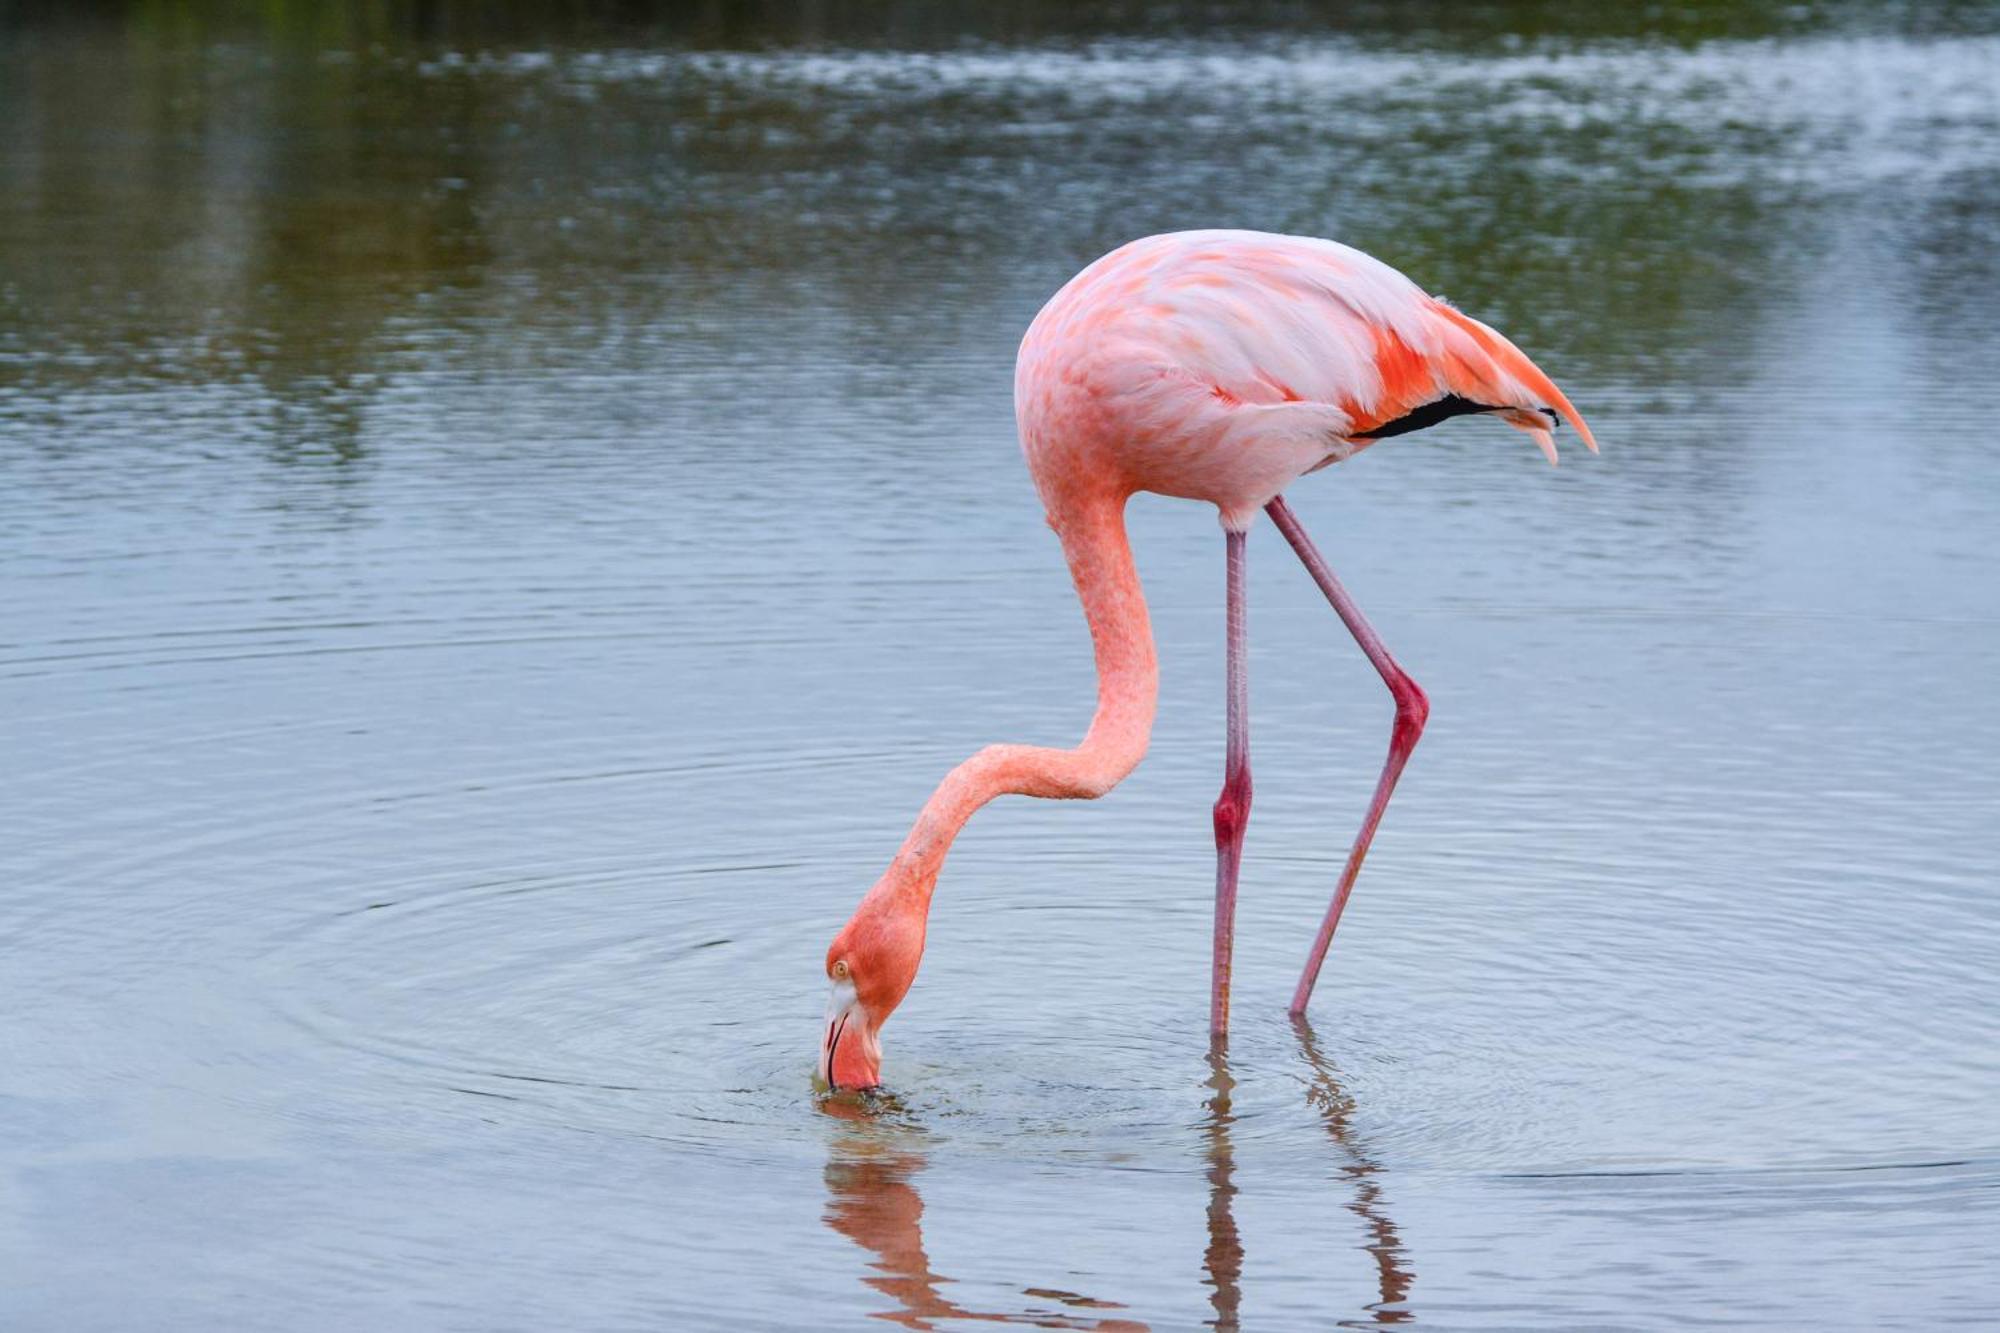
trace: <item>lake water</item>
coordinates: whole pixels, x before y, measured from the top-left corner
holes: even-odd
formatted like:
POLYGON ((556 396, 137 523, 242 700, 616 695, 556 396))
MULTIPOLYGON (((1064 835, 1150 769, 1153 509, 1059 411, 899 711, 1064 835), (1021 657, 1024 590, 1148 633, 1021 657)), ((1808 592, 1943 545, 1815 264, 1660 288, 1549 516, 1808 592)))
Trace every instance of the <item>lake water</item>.
POLYGON ((0 26, 0 1323, 29 1330, 963 1327, 1913 1328, 2000 1322, 2000 453, 2000 27, 1991 10, 1943 6, 1678 12, 1656 36, 1577 7, 1367 10, 1334 28, 1285 10, 1209 32, 1168 12, 1014 6, 965 33, 927 5, 783 15, 724 6, 661 24, 476 25, 450 4, 230 24, 169 5, 0 26), (987 741, 1073 742, 1093 702, 1088 639, 1012 438, 1011 356, 1026 321, 1071 271, 1130 236, 1202 224, 1326 234, 1372 251, 1511 335, 1569 390, 1605 447, 1551 471, 1521 435, 1476 419, 1397 439, 1296 486, 1292 503, 1434 706, 1301 1031, 1283 1005, 1381 760, 1388 696, 1270 526, 1249 542, 1255 806, 1243 876, 1233 1042, 1206 1044, 1212 803, 1221 771, 1223 543, 1210 509, 1141 496, 1132 523, 1164 662, 1161 716, 1148 762, 1103 803, 998 802, 973 821, 942 878, 923 976, 885 1033, 892 1104, 869 1113, 812 1098, 826 947, 939 775, 987 741))

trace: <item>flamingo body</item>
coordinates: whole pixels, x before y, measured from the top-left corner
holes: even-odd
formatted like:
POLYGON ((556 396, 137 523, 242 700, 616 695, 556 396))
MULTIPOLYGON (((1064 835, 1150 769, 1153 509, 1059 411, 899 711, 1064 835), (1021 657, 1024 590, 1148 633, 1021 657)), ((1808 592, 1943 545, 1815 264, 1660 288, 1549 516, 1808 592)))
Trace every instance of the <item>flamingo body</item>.
POLYGON ((1044 493, 1063 491, 1075 477, 1215 503, 1227 527, 1241 531, 1290 481, 1366 448, 1374 431, 1447 396, 1480 404, 1530 433, 1554 461, 1546 408, 1560 410, 1589 442, 1588 430, 1562 393, 1507 339, 1424 291, 1400 272, 1360 251, 1323 239, 1218 230, 1171 233, 1131 242, 1086 267, 1047 303, 1024 337, 1017 364, 1016 409, 1025 453, 1044 493))
POLYGON ((1330 240, 1219 230, 1164 234, 1135 241, 1092 263, 1055 294, 1030 325, 1016 361, 1016 410, 1024 454, 1068 563, 1091 634, 1099 681, 1097 708, 1085 738, 1071 749, 1015 744, 986 746, 941 781, 894 858, 829 947, 825 968, 833 989, 817 1067, 832 1088, 862 1089, 880 1083, 880 1026, 908 993, 923 953, 931 894, 952 840, 975 811, 999 794, 1090 799, 1108 792, 1139 763, 1148 745, 1157 695, 1157 666, 1146 606, 1124 527, 1125 502, 1140 490, 1214 503, 1227 533, 1228 734, 1223 791, 1213 810, 1218 857, 1210 1032, 1226 1033, 1236 882, 1250 805, 1245 634, 1244 532, 1261 507, 1270 514, 1389 688, 1397 709, 1387 761, 1294 995, 1291 1012, 1301 1014, 1382 812, 1429 715, 1427 697, 1388 652, 1281 498, 1287 484, 1382 439, 1464 412, 1490 413, 1532 435, 1553 463, 1552 420, 1567 419, 1594 451, 1589 430, 1563 393, 1513 344, 1374 258, 1330 240))

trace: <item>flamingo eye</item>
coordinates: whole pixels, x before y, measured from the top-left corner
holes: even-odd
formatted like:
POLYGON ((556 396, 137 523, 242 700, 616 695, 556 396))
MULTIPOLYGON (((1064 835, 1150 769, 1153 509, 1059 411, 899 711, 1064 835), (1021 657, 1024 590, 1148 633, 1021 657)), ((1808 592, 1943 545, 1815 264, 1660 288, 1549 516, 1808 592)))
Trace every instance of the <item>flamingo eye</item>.
POLYGON ((848 979, 850 975, 850 970, 846 961, 842 959, 835 962, 832 969, 832 976, 837 981, 843 981, 848 979))

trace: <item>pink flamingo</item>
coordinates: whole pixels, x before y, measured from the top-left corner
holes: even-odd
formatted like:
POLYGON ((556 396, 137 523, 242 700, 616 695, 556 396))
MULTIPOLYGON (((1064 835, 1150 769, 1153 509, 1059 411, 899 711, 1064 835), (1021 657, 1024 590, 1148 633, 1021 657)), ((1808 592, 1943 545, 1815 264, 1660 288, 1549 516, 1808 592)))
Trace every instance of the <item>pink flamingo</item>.
POLYGON ((1217 859, 1210 1032, 1227 1033, 1237 873, 1251 801, 1245 657, 1245 532, 1260 508, 1269 514, 1390 689, 1396 710, 1387 759, 1290 1003, 1291 1014, 1302 1014, 1374 833, 1429 714, 1426 695, 1391 656, 1300 525, 1280 493, 1293 479, 1348 457, 1376 441, 1465 413, 1491 413, 1532 436, 1553 464, 1552 427, 1561 415, 1595 451, 1588 427, 1561 391, 1511 342, 1361 251, 1320 239, 1220 230, 1166 234, 1131 242, 1087 266, 1037 314, 1019 350, 1014 391, 1022 445, 1051 526, 1061 540, 1093 641, 1099 684, 1097 709, 1084 740, 1072 750, 1007 744, 986 747, 959 765, 938 785, 891 863, 832 942, 825 964, 833 990, 817 1068, 833 1089, 867 1089, 880 1084, 880 1028, 910 988, 920 963, 932 890, 953 839, 974 811, 1001 794, 1084 800, 1103 796, 1138 765, 1146 749, 1156 706, 1157 668, 1148 615, 1124 528, 1125 503, 1138 490, 1205 501, 1218 506, 1227 548, 1227 738, 1223 790, 1213 809, 1217 859))

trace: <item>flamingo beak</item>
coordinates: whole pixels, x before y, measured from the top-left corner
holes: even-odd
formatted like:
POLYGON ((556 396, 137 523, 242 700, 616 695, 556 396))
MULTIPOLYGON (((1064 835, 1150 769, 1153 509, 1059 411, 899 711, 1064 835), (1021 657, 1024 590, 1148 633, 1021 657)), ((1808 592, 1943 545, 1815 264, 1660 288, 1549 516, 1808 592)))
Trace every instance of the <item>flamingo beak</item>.
POLYGON ((880 1086, 880 1048, 868 1013, 857 997, 852 980, 841 980, 833 984, 818 1060, 817 1074, 819 1081, 832 1091, 863 1091, 880 1086))

